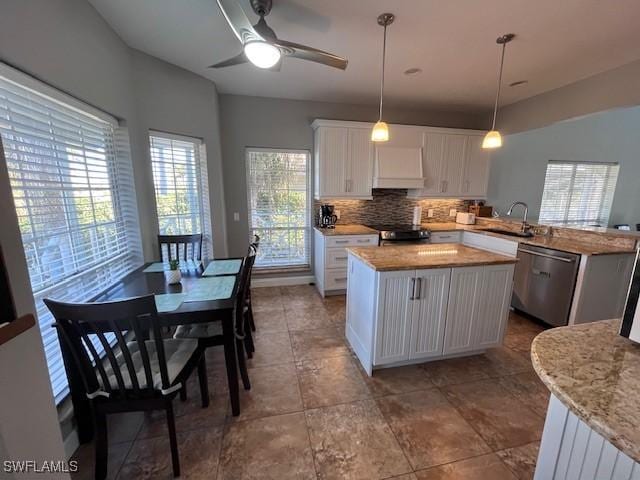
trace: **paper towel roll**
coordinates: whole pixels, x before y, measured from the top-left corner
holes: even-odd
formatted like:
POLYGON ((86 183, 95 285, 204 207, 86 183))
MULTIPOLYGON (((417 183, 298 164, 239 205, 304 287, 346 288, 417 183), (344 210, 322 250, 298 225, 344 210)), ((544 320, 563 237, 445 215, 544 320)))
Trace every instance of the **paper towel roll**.
POLYGON ((413 220, 412 224, 415 225, 421 225, 422 210, 422 206, 415 206, 413 210, 413 220))

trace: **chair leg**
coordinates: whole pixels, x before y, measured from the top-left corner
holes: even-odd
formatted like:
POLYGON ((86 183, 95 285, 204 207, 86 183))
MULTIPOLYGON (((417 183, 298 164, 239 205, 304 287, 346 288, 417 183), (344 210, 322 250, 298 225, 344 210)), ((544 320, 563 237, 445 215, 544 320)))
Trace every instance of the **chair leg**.
POLYGON ((185 402, 187 399, 187 389, 186 382, 183 382, 182 388, 180 390, 180 395, 179 393, 180 399, 181 401, 185 402))
POLYGON ((251 387, 249 378, 248 373, 245 355, 244 348, 244 344, 243 340, 238 339, 236 342, 236 349, 238 365, 241 377, 243 384, 245 390, 250 390, 251 387))
POLYGON ((253 354, 255 350, 253 339, 251 331, 248 327, 248 322, 245 322, 245 334, 244 345, 246 352, 247 356, 249 359, 253 358, 253 354))
POLYGON ((95 478, 98 480, 104 480, 107 476, 108 454, 108 447, 107 430, 106 415, 101 413, 95 413, 95 478))
POLYGON ((201 396, 202 408, 207 408, 209 405, 209 399, 208 382, 206 368, 206 361, 204 353, 203 353, 200 360, 198 364, 198 373, 200 390, 201 396))
POLYGON ((171 453, 172 461, 173 473, 174 477, 179 477, 180 475, 179 454, 178 450, 176 430, 175 423, 175 418, 174 414, 172 401, 168 400, 165 408, 166 408, 167 423, 169 436, 171 453))
POLYGON ((255 332, 256 330, 252 309, 251 303, 249 300, 248 309, 248 315, 250 327, 251 331, 255 332))

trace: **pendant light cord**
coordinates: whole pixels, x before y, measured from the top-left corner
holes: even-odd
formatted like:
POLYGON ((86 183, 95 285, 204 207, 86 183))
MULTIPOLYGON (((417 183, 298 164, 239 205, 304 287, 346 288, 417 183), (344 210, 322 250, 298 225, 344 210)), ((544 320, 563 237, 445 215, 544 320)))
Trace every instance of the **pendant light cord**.
POLYGON ((507 41, 502 44, 502 49, 500 66, 498 80, 498 84, 496 97, 495 101, 493 119, 492 126, 491 130, 495 130, 496 120, 499 101, 501 90, 501 81, 502 77, 504 60, 507 41))
POLYGON ((379 121, 382 121, 383 105, 383 98, 384 82, 385 68, 386 46, 386 39, 387 25, 384 25, 383 47, 382 58, 382 70, 381 79, 380 94, 379 117, 379 121))

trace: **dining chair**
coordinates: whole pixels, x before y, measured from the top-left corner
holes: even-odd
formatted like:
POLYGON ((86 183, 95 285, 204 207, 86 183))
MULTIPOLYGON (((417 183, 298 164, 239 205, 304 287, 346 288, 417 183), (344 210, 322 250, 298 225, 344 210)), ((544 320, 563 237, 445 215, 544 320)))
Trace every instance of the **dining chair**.
POLYGON ((54 326, 70 352, 92 407, 95 429, 95 478, 101 480, 107 476, 108 448, 106 415, 116 413, 140 411, 165 410, 166 414, 174 476, 180 476, 180 469, 173 404, 173 400, 193 371, 197 368, 203 407, 207 407, 209 401, 205 357, 197 342, 192 340, 163 339, 153 294, 128 300, 100 303, 72 304, 45 299, 44 302, 55 318, 54 326), (105 352, 101 355, 98 351, 98 346, 105 352))
MULTIPOLYGON (((253 313, 251 299, 251 276, 252 272, 250 270, 249 275, 249 283, 246 306, 247 310, 247 316, 249 323, 251 331, 256 331, 256 328, 253 313)), ((252 241, 249 246, 249 251, 253 250, 256 256, 258 251, 260 241, 260 237, 255 233, 252 241)))
POLYGON ((164 246, 166 246, 168 261, 175 259, 180 260, 192 260, 194 261, 201 260, 202 254, 202 240, 203 236, 200 232, 196 234, 178 235, 158 235, 159 252, 160 256, 160 261, 164 261, 164 246))
MULTIPOLYGON (((248 282, 249 276, 255 257, 255 253, 246 256, 242 264, 234 311, 234 325, 236 341, 236 350, 238 366, 245 391, 251 388, 246 362, 245 353, 246 323, 247 325, 245 308, 248 289, 248 282)), ((210 347, 224 345, 224 340, 221 322, 208 322, 210 323, 188 324, 178 326, 174 335, 174 339, 197 339, 199 348, 203 350, 210 347)), ((235 368, 235 366, 226 364, 226 369, 235 368)))

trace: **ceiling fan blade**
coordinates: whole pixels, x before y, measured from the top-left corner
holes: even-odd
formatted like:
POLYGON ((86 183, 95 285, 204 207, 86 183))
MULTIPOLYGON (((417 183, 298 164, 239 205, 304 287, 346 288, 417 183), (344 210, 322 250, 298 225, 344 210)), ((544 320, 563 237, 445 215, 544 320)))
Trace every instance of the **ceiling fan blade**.
POLYGON ((345 70, 348 64, 348 60, 333 54, 317 49, 303 45, 278 39, 273 43, 281 48, 284 54, 291 57, 314 62, 340 69, 345 70))
POLYGON ((241 53, 233 57, 210 66, 207 68, 221 68, 241 64, 249 62, 243 51, 241 53))
POLYGON ((250 41, 260 41, 264 40, 260 34, 253 27, 239 3, 235 0, 216 0, 224 17, 237 37, 243 45, 250 41))

